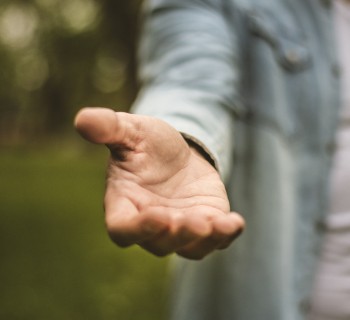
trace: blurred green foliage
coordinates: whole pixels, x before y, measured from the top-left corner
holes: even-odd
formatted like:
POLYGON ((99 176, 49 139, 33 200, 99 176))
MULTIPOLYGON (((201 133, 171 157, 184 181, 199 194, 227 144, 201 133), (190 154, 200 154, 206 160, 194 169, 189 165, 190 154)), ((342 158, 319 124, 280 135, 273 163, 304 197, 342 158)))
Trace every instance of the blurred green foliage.
POLYGON ((0 274, 0 319, 82 319, 159 320, 164 319, 166 300, 167 259, 155 258, 136 247, 122 250, 112 244, 105 232, 102 205, 105 166, 107 153, 102 147, 90 146, 78 138, 72 127, 72 118, 80 106, 93 105, 109 106, 117 110, 127 110, 137 93, 135 53, 140 0, 1 0, 0 5, 0 248, 1 255, 0 274))
POLYGON ((0 228, 0 250, 1 254, 0 275, 0 319, 51 319, 55 320, 68 319, 122 319, 163 320, 166 303, 166 260, 153 257, 137 248, 119 249, 112 244, 105 233, 101 201, 103 194, 104 183, 103 178, 106 155, 103 151, 100 155, 94 154, 90 148, 85 149, 83 158, 75 149, 64 151, 57 146, 34 152, 22 149, 15 152, 0 153, 1 181, 0 185, 1 205, 0 228))
POLYGON ((79 107, 89 105, 109 106, 119 110, 127 110, 134 98, 137 88, 135 77, 135 50, 138 27, 140 0, 117 1, 113 0, 1 0, 0 6, 0 144, 11 145, 30 141, 44 135, 60 134, 71 125, 71 119, 79 107))

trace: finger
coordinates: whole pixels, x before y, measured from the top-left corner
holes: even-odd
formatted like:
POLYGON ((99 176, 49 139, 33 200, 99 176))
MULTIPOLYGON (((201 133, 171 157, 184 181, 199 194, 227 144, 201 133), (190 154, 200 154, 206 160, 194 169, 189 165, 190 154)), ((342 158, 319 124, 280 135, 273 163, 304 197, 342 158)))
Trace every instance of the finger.
POLYGON ((152 238, 165 231, 169 228, 168 216, 155 213, 151 213, 145 214, 139 213, 137 209, 131 201, 126 198, 118 197, 112 202, 106 201, 106 225, 110 238, 118 245, 122 247, 126 247, 146 240, 152 238))
POLYGON ((245 224, 244 220, 239 214, 235 213, 231 213, 228 215, 229 221, 228 223, 226 218, 225 220, 227 221, 221 221, 219 218, 216 222, 217 225, 216 228, 218 230, 226 229, 226 236, 224 240, 218 245, 216 249, 221 249, 219 250, 225 249, 230 246, 233 241, 239 237, 244 230, 245 226, 245 224))
POLYGON ((141 214, 130 219, 116 219, 108 222, 108 226, 107 228, 111 239, 118 245, 122 247, 126 247, 135 244, 146 241, 147 239, 152 238, 164 232, 168 229, 168 225, 167 221, 164 216, 161 216, 152 214, 146 215, 141 214))
POLYGON ((230 213, 230 214, 223 216, 219 216, 212 219, 212 231, 210 235, 205 238, 192 243, 184 247, 177 251, 179 255, 187 258, 197 260, 201 259, 213 251, 217 249, 222 249, 228 247, 232 242, 242 231, 244 227, 244 221, 239 215, 230 213))
POLYGON ((186 217, 183 213, 174 214, 173 212, 171 219, 170 226, 168 230, 154 237, 148 239, 139 245, 145 249, 158 256, 164 256, 174 252, 178 249, 200 239, 203 239, 209 235, 211 231, 211 227, 206 219, 198 217, 186 217))
POLYGON ((135 145, 137 142, 138 133, 136 116, 121 112, 114 112, 113 110, 105 108, 84 108, 77 113, 75 120, 75 126, 79 133, 88 141, 99 144, 105 144, 112 149, 123 147, 129 149, 134 149, 135 145))

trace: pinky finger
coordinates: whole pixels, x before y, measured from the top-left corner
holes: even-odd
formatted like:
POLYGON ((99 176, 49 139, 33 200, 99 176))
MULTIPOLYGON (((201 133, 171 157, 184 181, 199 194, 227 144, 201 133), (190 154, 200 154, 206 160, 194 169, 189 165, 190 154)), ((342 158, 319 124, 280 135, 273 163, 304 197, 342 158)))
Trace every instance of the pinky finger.
POLYGON ((177 254, 181 256, 189 259, 200 260, 213 251, 217 249, 225 249, 240 235, 244 228, 244 221, 241 216, 236 213, 218 217, 212 220, 212 232, 209 236, 204 239, 195 242, 177 251, 177 254))

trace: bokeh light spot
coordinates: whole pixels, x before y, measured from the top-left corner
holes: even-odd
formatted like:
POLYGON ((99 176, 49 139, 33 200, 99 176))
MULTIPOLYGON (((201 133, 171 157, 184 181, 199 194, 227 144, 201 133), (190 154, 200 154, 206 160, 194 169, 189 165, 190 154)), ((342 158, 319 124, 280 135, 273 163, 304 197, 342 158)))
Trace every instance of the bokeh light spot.
POLYGON ((16 81, 19 86, 24 89, 28 91, 33 91, 38 89, 44 84, 48 77, 49 73, 48 63, 44 57, 40 53, 35 50, 31 50, 26 53, 19 58, 15 69, 16 81))
POLYGON ((29 7, 20 6, 15 4, 13 5, 9 5, 2 13, 0 17, 0 39, 5 45, 14 49, 21 49, 28 46, 33 41, 38 24, 38 18, 37 14, 35 10, 29 7))
POLYGON ((94 75, 94 84, 97 89, 101 92, 106 93, 111 93, 119 90, 123 86, 125 79, 125 68, 126 62, 121 58, 117 59, 116 57, 112 56, 103 53, 98 55, 94 75))
POLYGON ((66 0, 61 2, 61 14, 63 21, 63 26, 71 32, 78 33, 86 31, 93 27, 94 24, 97 20, 99 8, 94 1, 88 0, 66 0))

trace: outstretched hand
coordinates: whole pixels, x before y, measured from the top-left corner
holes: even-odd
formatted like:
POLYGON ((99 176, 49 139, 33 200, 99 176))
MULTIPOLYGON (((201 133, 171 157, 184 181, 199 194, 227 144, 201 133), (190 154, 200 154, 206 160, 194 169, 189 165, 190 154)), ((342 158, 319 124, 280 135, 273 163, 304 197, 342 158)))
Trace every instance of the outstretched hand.
POLYGON ((244 221, 238 214, 230 212, 229 204, 224 186, 216 170, 194 149, 190 148, 179 132, 163 121, 155 118, 118 112, 102 108, 85 108, 78 113, 75 120, 76 128, 83 137, 93 143, 104 144, 110 149, 111 155, 108 167, 106 189, 104 202, 107 230, 112 240, 121 247, 137 244, 157 256, 163 256, 175 252, 179 255, 191 259, 200 259, 216 249, 226 248, 244 228, 244 221))

